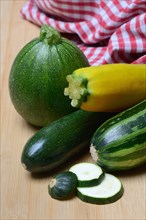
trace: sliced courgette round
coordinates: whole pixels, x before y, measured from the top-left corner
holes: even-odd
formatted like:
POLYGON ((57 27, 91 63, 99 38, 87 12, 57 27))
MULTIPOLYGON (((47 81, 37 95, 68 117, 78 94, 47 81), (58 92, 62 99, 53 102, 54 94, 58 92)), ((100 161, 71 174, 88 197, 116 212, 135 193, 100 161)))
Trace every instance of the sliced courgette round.
POLYGON ((105 176, 103 180, 99 185, 92 187, 77 187, 77 196, 83 201, 88 203, 97 204, 107 204, 112 203, 118 200, 122 196, 124 191, 123 186, 119 179, 114 176, 110 174, 105 173, 105 176))
POLYGON ((78 186, 81 187, 86 187, 90 186, 88 187, 94 186, 98 184, 102 181, 104 177, 104 173, 102 169, 97 165, 92 163, 82 162, 84 163, 79 163, 71 167, 69 170, 77 175, 78 181, 78 186))

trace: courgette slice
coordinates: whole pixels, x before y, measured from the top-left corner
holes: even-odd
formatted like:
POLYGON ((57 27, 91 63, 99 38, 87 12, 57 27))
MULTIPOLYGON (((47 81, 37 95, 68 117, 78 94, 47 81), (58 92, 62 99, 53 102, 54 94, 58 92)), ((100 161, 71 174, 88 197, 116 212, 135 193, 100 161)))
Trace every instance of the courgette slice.
POLYGON ((82 162, 84 163, 79 163, 71 167, 69 170, 77 175, 78 179, 78 185, 79 187, 83 187, 94 186, 98 184, 102 181, 104 177, 104 173, 102 169, 97 165, 92 163, 82 162))
POLYGON ((124 191, 123 186, 119 179, 116 177, 110 174, 105 173, 105 176, 103 180, 99 185, 92 187, 77 187, 77 196, 83 201, 88 203, 97 204, 107 204, 112 203, 120 199, 123 194, 124 191))

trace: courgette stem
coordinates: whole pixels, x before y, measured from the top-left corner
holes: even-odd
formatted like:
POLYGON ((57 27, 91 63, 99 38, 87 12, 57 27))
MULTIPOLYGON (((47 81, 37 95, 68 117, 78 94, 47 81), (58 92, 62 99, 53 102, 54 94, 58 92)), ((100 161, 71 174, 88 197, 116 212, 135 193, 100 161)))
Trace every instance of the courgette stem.
POLYGON ((47 44, 52 45, 56 44, 62 41, 60 40, 62 39, 60 33, 55 29, 45 24, 41 27, 40 34, 40 40, 47 44))
POLYGON ((56 183, 56 179, 52 178, 54 179, 51 179, 49 186, 50 184, 50 188, 53 188, 54 187, 56 183))
POLYGON ((91 155, 93 159, 93 160, 97 162, 98 160, 98 153, 97 152, 99 151, 96 151, 95 147, 91 142, 90 151, 91 155))

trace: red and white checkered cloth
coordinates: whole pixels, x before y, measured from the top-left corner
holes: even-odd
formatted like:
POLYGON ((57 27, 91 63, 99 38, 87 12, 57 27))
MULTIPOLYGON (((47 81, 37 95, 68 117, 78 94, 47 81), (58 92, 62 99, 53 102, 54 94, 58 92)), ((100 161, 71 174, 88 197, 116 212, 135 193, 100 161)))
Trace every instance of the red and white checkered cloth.
POLYGON ((28 0, 21 10, 21 14, 23 18, 32 22, 40 26, 43 24, 48 24, 63 33, 71 33, 66 36, 76 43, 84 53, 88 59, 91 65, 98 65, 110 63, 146 63, 146 0, 28 0))

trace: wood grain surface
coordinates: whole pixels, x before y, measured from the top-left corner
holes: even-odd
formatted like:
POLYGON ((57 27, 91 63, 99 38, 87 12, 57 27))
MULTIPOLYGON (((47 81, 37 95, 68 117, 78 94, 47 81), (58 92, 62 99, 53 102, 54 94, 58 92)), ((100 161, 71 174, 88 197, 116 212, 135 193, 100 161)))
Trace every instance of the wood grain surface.
POLYGON ((36 128, 26 123, 16 112, 10 100, 8 86, 8 79, 11 66, 14 59, 18 52, 24 45, 35 37, 39 35, 39 27, 38 27, 31 23, 22 19, 19 12, 22 6, 26 2, 23 0, 1 0, 1 180, 1 220, 39 220, 52 219, 59 220, 63 219, 70 220, 119 220, 123 219, 132 220, 142 220, 146 219, 146 167, 144 166, 128 172, 116 173, 115 175, 120 178, 124 186, 125 191, 123 197, 115 203, 107 205, 94 205, 85 203, 81 201, 76 197, 67 201, 59 201, 51 199, 48 193, 48 182, 51 177, 60 170, 65 170, 73 164, 80 161, 92 161, 89 154, 83 155, 72 159, 70 163, 68 163, 54 171, 45 175, 32 175, 21 166, 20 158, 23 147, 26 142, 37 130, 36 128))

